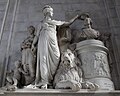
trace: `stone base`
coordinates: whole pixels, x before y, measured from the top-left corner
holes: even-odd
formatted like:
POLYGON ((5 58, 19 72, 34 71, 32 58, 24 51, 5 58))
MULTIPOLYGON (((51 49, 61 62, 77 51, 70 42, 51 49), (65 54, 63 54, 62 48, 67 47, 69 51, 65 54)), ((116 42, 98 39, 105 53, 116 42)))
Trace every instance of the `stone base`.
POLYGON ((93 83, 98 85, 100 87, 97 89, 102 90, 114 90, 114 85, 112 81, 111 82, 111 78, 109 66, 107 55, 108 53, 108 49, 105 47, 103 42, 99 40, 91 39, 89 40, 85 40, 78 43, 77 42, 76 50, 78 54, 78 58, 79 58, 82 64, 81 64, 82 66, 81 67, 83 70, 85 80, 93 83))
POLYGON ((9 92, 11 91, 3 92, 3 94, 0 94, 0 96, 120 96, 120 91, 91 91, 84 89, 79 90, 81 91, 73 92, 72 90, 68 89, 63 89, 65 90, 61 89, 49 89, 45 90, 39 89, 19 89, 15 91, 13 91, 9 92))

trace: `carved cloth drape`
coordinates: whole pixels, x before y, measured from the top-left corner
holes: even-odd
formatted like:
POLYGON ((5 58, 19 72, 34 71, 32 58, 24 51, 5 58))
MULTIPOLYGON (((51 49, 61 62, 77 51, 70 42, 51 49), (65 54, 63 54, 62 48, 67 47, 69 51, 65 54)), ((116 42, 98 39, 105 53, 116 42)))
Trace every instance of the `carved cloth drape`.
POLYGON ((38 84, 42 83, 43 84, 47 84, 45 83, 49 84, 53 79, 53 75, 55 74, 59 61, 60 55, 57 39, 56 32, 57 34, 56 30, 56 26, 58 25, 61 25, 65 22, 53 20, 50 20, 46 22, 41 21, 38 27, 37 32, 38 38, 37 53, 37 61, 36 72, 36 76, 35 83, 38 84))

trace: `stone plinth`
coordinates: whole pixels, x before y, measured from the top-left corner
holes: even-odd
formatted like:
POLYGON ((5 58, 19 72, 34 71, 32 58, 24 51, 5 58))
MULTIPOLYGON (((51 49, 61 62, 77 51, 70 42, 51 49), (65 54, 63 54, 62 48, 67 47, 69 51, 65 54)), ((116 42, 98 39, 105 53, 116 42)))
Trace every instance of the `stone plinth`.
POLYGON ((103 42, 102 42, 98 40, 90 39, 91 40, 87 40, 77 43, 76 49, 80 60, 81 60, 82 66, 81 66, 83 70, 84 74, 84 77, 86 81, 90 81, 91 82, 99 85, 100 86, 99 90, 114 90, 114 86, 112 81, 111 80, 110 72, 109 67, 107 56, 108 50, 104 45, 103 42))
POLYGON ((120 96, 120 91, 91 91, 82 89, 82 90, 75 92, 71 91, 73 90, 65 89, 56 89, 58 90, 54 89, 49 89, 45 90, 37 89, 38 90, 34 89, 18 89, 17 91, 9 92, 4 92, 4 94, 0 96, 120 96))

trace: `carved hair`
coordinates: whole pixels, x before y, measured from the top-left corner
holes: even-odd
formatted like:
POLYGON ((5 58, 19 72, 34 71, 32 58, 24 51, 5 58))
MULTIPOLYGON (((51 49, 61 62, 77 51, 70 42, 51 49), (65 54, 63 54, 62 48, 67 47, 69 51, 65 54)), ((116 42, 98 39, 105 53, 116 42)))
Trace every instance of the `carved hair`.
POLYGON ((35 27, 31 25, 32 26, 27 27, 29 28, 33 28, 31 29, 35 30, 35 27))
POLYGON ((42 11, 43 11, 44 15, 45 15, 50 12, 54 10, 53 9, 51 6, 47 5, 45 5, 42 11))
POLYGON ((35 31, 35 27, 31 25, 31 26, 28 27, 29 30, 29 28, 32 29, 33 33, 35 31))
POLYGON ((89 18, 89 14, 87 13, 83 13, 80 15, 80 19, 83 20, 85 19, 83 18, 81 17, 84 16, 88 18, 89 18))

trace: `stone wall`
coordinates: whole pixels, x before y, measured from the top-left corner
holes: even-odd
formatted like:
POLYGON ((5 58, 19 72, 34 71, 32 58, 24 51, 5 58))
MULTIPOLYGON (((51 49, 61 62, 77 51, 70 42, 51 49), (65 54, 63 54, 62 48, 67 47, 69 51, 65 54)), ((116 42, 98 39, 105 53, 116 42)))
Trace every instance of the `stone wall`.
MULTIPOLYGON (((119 8, 120 10, 120 4, 119 0, 10 0, 8 12, 3 32, 2 39, 0 45, 0 68, 1 72, 0 77, 4 77, 0 81, 2 86, 2 83, 3 85, 6 69, 11 70, 9 69, 14 69, 14 62, 17 60, 21 59, 20 46, 21 42, 26 38, 28 34, 26 30, 28 26, 32 25, 36 27, 43 18, 42 10, 43 6, 47 4, 51 5, 54 9, 54 19, 61 20, 68 20, 74 16, 75 14, 79 14, 83 12, 89 12, 92 19, 93 19, 94 23, 93 22, 93 27, 101 32, 110 32, 112 33, 111 42, 111 46, 113 53, 112 62, 113 66, 112 77, 114 78, 113 81, 117 83, 115 83, 117 89, 120 89, 120 87, 116 85, 119 82, 120 78, 119 70, 120 66, 119 64, 120 62, 120 42, 120 38, 119 40, 120 34, 119 32, 120 26, 119 22, 120 18, 120 13, 119 8), (15 10, 15 14, 14 14, 14 10, 15 10), (14 16, 14 18, 13 19, 13 14, 14 16)), ((7 0, 0 0, 0 28, 2 25, 2 21, 4 16, 5 10, 7 4, 7 0)), ((71 27, 72 29, 76 29, 80 31, 81 25, 82 25, 80 21, 78 19, 71 27)))
MULTIPOLYGON (((4 49, 6 49, 6 44, 5 43, 6 43, 6 40, 3 35, 3 39, 2 42, 5 42, 4 44, 3 43, 0 45, 0 53, 1 53, 1 56, 0 56, 0 77, 2 77, 3 70, 2 70, 4 68, 3 59, 4 59, 5 55, 4 53, 5 53, 5 50, 4 49), (4 52, 4 53, 3 52, 4 52)), ((6 9, 7 0, 0 0, 0 29, 2 27, 3 18, 4 18, 5 10, 6 9)), ((2 83, 2 78, 0 78, 0 82, 2 83)), ((0 34, 1 34, 1 33, 0 34)))
POLYGON ((120 14, 118 14, 120 11, 120 10, 116 9, 119 8, 120 3, 119 0, 103 0, 105 5, 105 9, 106 11, 109 24, 109 27, 111 35, 111 49, 110 49, 112 53, 111 55, 112 59, 112 62, 111 62, 113 69, 112 67, 112 72, 111 72, 113 79, 113 81, 116 83, 114 83, 116 87, 116 89, 120 89, 119 85, 120 86, 118 82, 119 82, 120 78, 120 73, 119 75, 120 71, 119 72, 120 64, 120 49, 119 51, 120 47, 120 38, 119 40, 120 36, 119 30, 120 28, 120 14))

